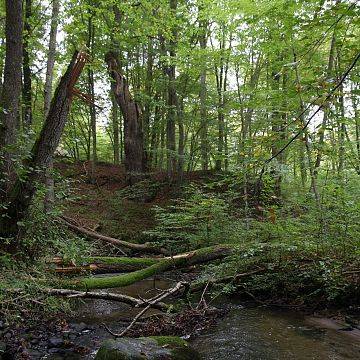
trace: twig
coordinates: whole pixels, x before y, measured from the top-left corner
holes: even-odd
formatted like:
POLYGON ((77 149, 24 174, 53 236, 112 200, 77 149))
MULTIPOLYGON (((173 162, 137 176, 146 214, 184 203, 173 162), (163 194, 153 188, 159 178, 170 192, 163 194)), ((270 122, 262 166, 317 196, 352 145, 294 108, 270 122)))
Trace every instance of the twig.
POLYGON ((209 280, 203 290, 203 291, 199 302, 196 308, 197 309, 199 309, 201 304, 204 304, 205 309, 207 306, 206 302, 204 297, 207 290, 210 284, 209 280))
POLYGON ((187 286, 187 283, 181 281, 176 284, 173 288, 169 289, 158 295, 148 300, 148 305, 137 314, 129 325, 120 333, 115 333, 112 331, 104 324, 103 325, 108 332, 115 337, 123 337, 135 324, 142 315, 153 306, 171 295, 177 292, 183 287, 187 286))

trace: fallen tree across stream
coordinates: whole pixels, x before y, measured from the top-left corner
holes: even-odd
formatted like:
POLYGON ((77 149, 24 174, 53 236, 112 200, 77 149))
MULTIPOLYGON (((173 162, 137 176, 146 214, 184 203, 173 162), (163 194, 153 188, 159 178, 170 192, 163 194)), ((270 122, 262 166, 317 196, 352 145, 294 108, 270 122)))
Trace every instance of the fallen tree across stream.
POLYGON ((46 289, 45 291, 48 295, 53 296, 59 296, 69 298, 77 298, 98 299, 119 302, 129 305, 136 308, 145 308, 149 306, 156 309, 163 311, 168 311, 169 307, 168 305, 162 302, 151 303, 151 299, 149 300, 136 298, 126 295, 108 292, 87 292, 65 289, 46 289))
POLYGON ((175 255, 177 256, 156 259, 156 263, 145 268, 126 274, 122 274, 117 276, 101 277, 86 277, 73 280, 66 280, 61 283, 62 287, 77 290, 83 290, 100 289, 122 287, 130 285, 138 281, 148 278, 152 276, 169 270, 186 267, 211 261, 223 258, 230 255, 234 252, 235 247, 231 245, 218 245, 199 249, 183 254, 175 255))
POLYGON ((73 274, 80 273, 86 271, 94 273, 126 272, 130 272, 142 269, 157 263, 159 261, 165 259, 163 258, 132 257, 116 257, 96 256, 91 257, 87 257, 81 258, 79 265, 70 264, 67 267, 62 258, 53 258, 51 262, 58 265, 55 269, 56 273, 73 274))

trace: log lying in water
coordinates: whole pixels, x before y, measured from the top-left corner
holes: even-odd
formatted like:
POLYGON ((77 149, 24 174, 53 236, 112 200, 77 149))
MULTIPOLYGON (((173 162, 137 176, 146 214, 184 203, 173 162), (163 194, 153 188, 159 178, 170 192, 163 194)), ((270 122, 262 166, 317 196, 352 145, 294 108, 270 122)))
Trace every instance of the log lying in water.
POLYGON ((102 241, 108 243, 112 244, 120 249, 124 248, 139 252, 157 254, 161 254, 168 255, 168 253, 165 249, 154 246, 148 243, 144 244, 140 244, 132 243, 122 240, 103 235, 89 229, 84 228, 74 224, 72 219, 64 216, 59 217, 63 223, 68 227, 75 232, 88 238, 102 241))
POLYGON ((170 270, 194 265, 204 263, 218 259, 220 259, 232 254, 234 251, 234 246, 228 245, 218 245, 216 246, 208 247, 182 254, 157 260, 156 263, 143 269, 138 270, 131 273, 108 277, 87 277, 63 282, 62 287, 79 290, 90 289, 99 289, 121 287, 127 286, 139 281, 160 273, 170 270))
POLYGON ((53 296, 60 296, 70 298, 80 298, 97 299, 113 301, 119 302, 138 308, 144 308, 151 307, 162 311, 166 311, 170 308, 168 305, 162 302, 158 302, 154 303, 145 299, 140 299, 136 298, 126 295, 107 292, 85 292, 73 290, 65 289, 46 289, 46 294, 53 296))

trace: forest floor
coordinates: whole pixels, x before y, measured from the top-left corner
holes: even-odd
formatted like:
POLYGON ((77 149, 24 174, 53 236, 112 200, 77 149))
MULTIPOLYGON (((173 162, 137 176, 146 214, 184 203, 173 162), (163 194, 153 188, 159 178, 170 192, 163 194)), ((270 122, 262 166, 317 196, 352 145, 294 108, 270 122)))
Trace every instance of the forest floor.
MULTIPOLYGON (((129 188, 122 166, 105 163, 98 163, 91 183, 88 178, 90 170, 84 162, 70 163, 58 162, 55 168, 65 177, 71 181, 71 191, 70 196, 64 203, 64 214, 73 219, 81 226, 95 230, 105 235, 132 242, 143 242, 143 232, 154 228, 155 222, 153 207, 158 206, 167 206, 175 199, 182 195, 182 189, 176 181, 170 183, 165 172, 158 172, 150 174, 144 185, 135 193, 126 193, 129 188)), ((196 171, 185 175, 182 184, 197 184, 211 180, 215 175, 211 172, 196 171)))
MULTIPOLYGON (((61 200, 63 214, 75 221, 78 225, 121 240, 143 243, 149 240, 143 232, 153 229, 156 224, 153 207, 158 206, 164 207, 183 195, 182 189, 177 182, 169 182, 165 173, 154 173, 135 191, 129 191, 123 169, 119 166, 102 163, 98 164, 92 181, 88 180, 89 169, 85 163, 77 163, 57 162, 55 166, 65 181, 63 198, 61 200)), ((311 279, 313 275, 309 269, 317 259, 309 259, 307 254, 301 254, 290 258, 284 251, 275 262, 270 262, 267 256, 260 257, 257 263, 249 263, 249 268, 238 268, 240 272, 258 269, 262 262, 269 262, 265 277, 256 276, 247 283, 248 287, 236 289, 225 289, 231 296, 253 305, 268 306, 289 309, 296 309, 309 314, 332 318, 356 331, 360 331, 360 308, 355 297, 359 295, 359 274, 356 270, 350 275, 352 292, 348 294, 354 301, 346 301, 338 306, 328 307, 323 305, 323 294, 311 295, 311 301, 302 303, 301 296, 296 292, 307 287, 302 285, 298 288, 287 283, 293 280, 294 274, 300 272, 302 281, 311 288, 314 282, 321 286, 321 281, 311 279), (291 285, 295 295, 289 295, 277 289, 284 287, 290 294, 291 285), (275 282, 274 287, 267 292, 266 282, 275 282)), ((76 353, 80 356, 91 352, 91 342, 99 342, 110 335, 101 325, 89 326, 66 315, 58 315, 54 317, 48 316, 29 325, 10 328, 6 326, 4 321, 0 321, 0 333, 12 351, 20 354, 18 358, 39 358, 44 354, 67 352, 76 353)), ((131 336, 141 335, 162 334, 187 334, 190 324, 193 329, 198 328, 204 331, 213 325, 225 312, 226 304, 220 312, 216 311, 204 317, 191 311, 180 314, 177 320, 178 325, 174 329, 173 322, 168 323, 163 319, 149 319, 133 329, 131 336)), ((217 180, 217 176, 210 172, 199 172, 188 173, 184 179, 184 184, 201 184, 217 180)), ((193 279, 199 275, 199 269, 193 268, 185 274, 179 271, 164 275, 174 280, 193 279)), ((93 251, 95 255, 121 255, 113 246, 96 244, 93 251)), ((259 217, 264 216, 263 222, 270 221, 261 211, 256 203, 252 203, 252 213, 259 217)), ((350 259, 346 266, 356 269, 357 263, 350 259)), ((213 273, 212 267, 204 272, 213 273)), ((334 290, 338 284, 334 284, 334 290)))

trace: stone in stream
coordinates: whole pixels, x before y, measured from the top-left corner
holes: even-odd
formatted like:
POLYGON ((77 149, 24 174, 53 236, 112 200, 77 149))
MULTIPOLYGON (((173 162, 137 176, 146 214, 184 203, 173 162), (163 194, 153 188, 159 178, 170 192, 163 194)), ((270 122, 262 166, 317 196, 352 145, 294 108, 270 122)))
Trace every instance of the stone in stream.
POLYGON ((201 360, 200 356, 196 351, 189 347, 188 343, 184 340, 178 337, 168 336, 155 336, 157 337, 139 338, 122 338, 114 340, 106 340, 97 353, 95 360, 166 360, 201 360))

